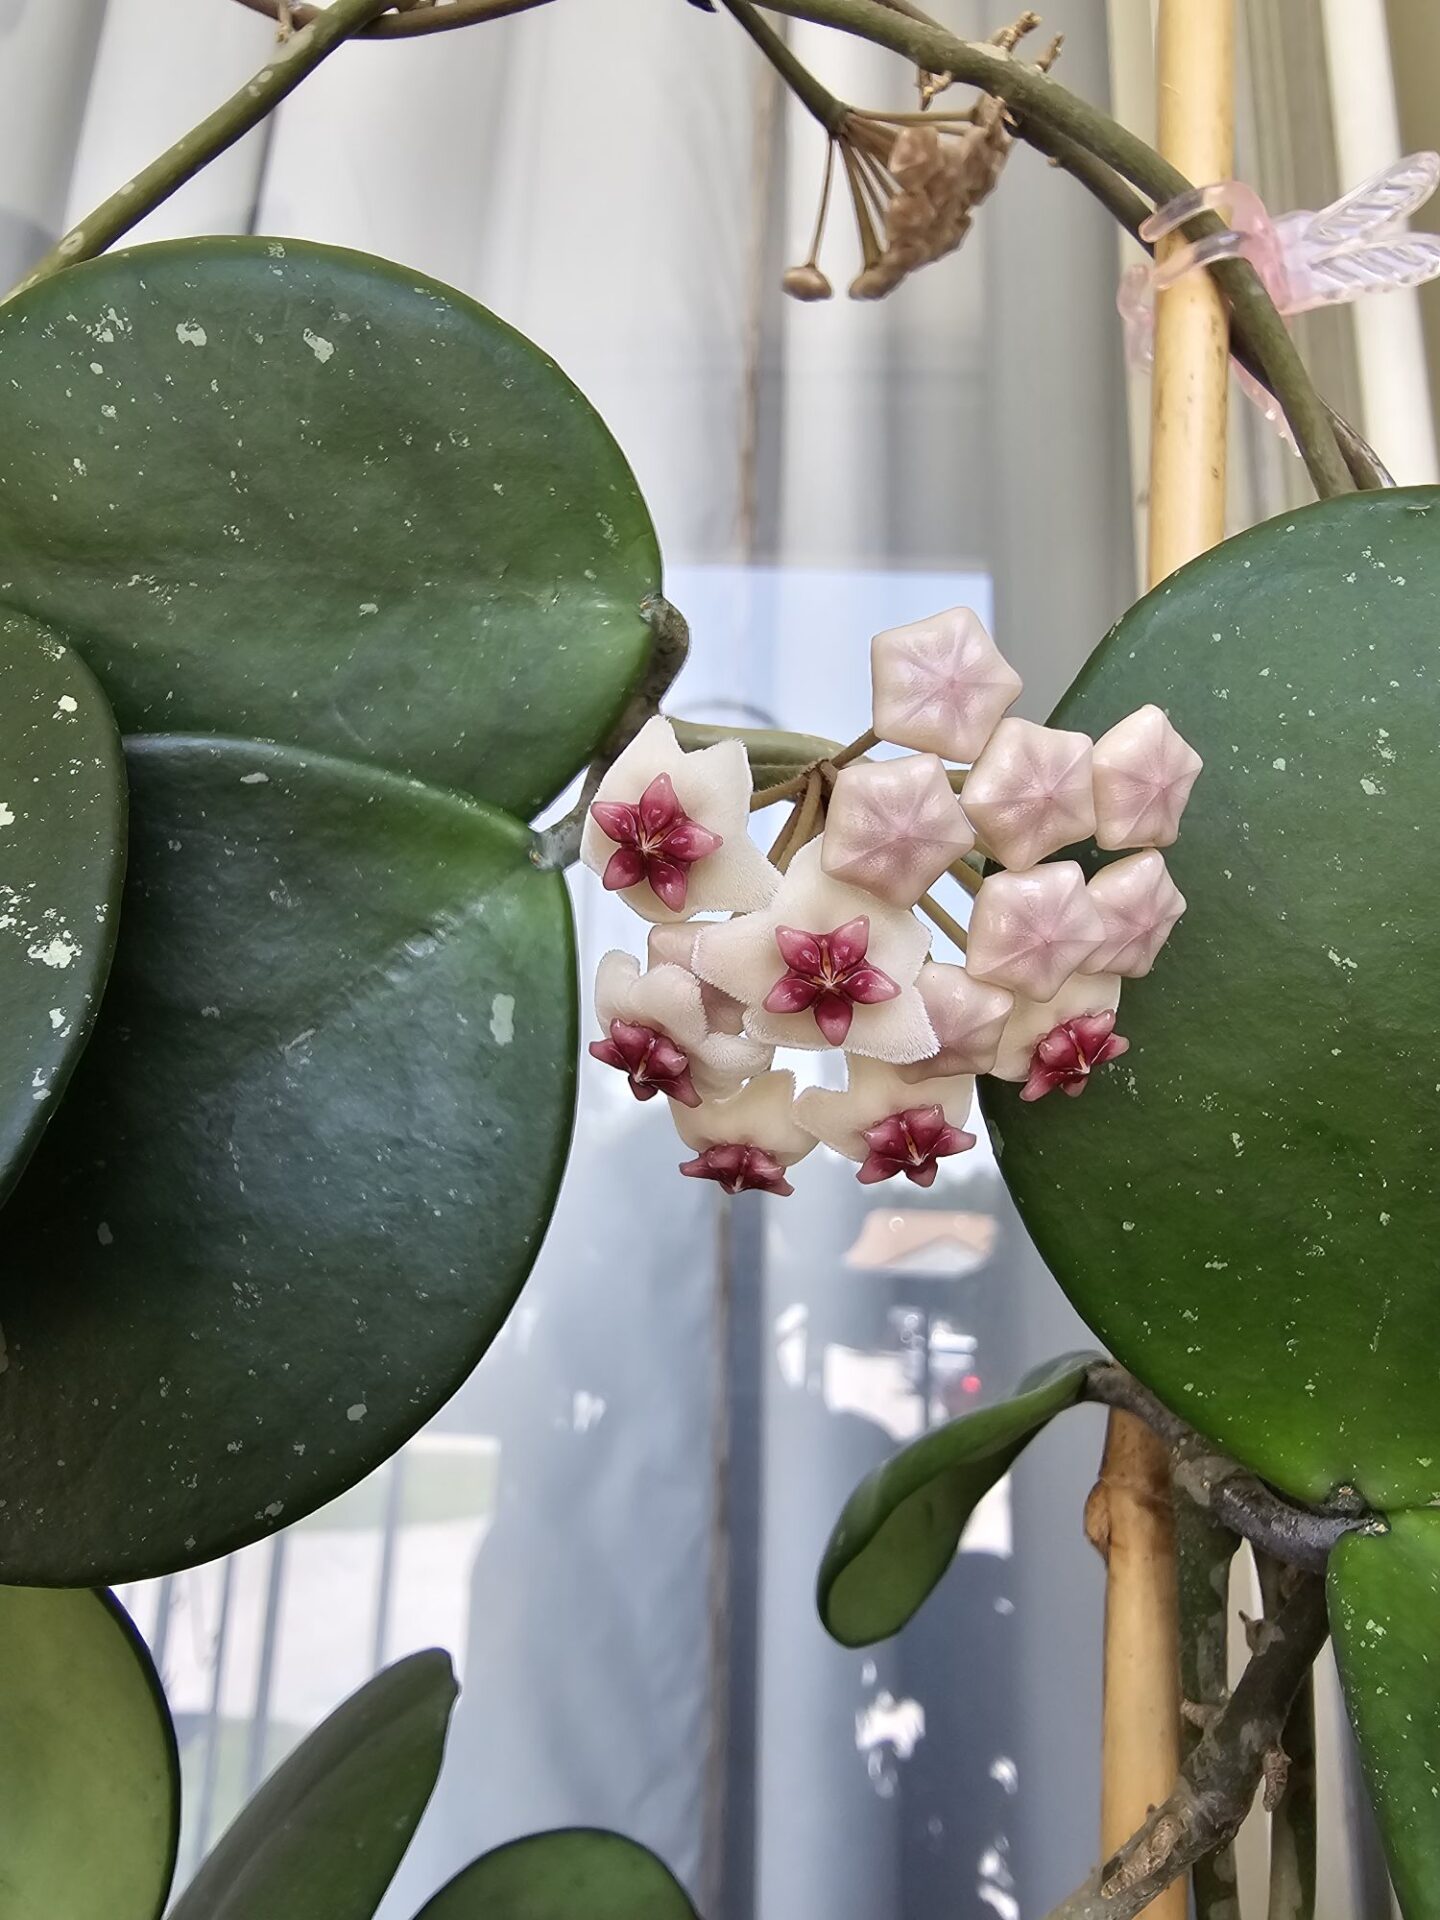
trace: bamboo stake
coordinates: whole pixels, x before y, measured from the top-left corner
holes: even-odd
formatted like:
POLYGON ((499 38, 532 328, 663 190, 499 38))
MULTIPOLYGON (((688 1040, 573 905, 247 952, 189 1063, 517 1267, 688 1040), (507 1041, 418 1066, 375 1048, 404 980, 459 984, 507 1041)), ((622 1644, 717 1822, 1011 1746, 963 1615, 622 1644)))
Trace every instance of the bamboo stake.
MULTIPOLYGON (((1158 1439, 1132 1415, 1111 1413, 1099 1479, 1087 1510, 1087 1529, 1107 1557, 1101 1833, 1103 1858, 1109 1857, 1172 1791, 1181 1753, 1177 1571, 1168 1456, 1158 1439)), ((1150 465, 1148 572, 1152 586, 1224 536, 1228 338, 1224 304, 1207 274, 1191 274, 1157 298, 1150 465)), ((1228 178, 1233 166, 1233 0, 1160 0, 1157 54, 1159 147, 1164 156, 1198 184, 1228 178)), ((1182 1878, 1146 1909, 1152 1920, 1186 1920, 1189 1887, 1182 1878)))

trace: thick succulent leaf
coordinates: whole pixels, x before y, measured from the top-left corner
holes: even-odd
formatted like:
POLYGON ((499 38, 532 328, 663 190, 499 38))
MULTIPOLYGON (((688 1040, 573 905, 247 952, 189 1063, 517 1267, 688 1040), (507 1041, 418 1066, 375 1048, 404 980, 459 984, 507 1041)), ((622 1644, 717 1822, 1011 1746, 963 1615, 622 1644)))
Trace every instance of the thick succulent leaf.
POLYGON ((1056 711, 1057 724, 1098 734, 1144 701, 1160 704, 1207 761, 1168 861, 1190 908, 1149 977, 1127 985, 1118 1023, 1132 1048, 1079 1098, 1020 1103, 1014 1089, 987 1082, 983 1096, 1005 1176, 1042 1254, 1095 1333, 1170 1406, 1291 1495, 1318 1502, 1348 1484, 1384 1510, 1440 1500, 1439 1292, 1433 1275, 1440 1220, 1435 1034, 1440 1025, 1440 929, 1431 846, 1440 800, 1440 490, 1356 494, 1295 512, 1231 541, 1183 569, 1124 617, 1056 711))
POLYGON ((525 817, 565 785, 608 733, 649 651, 641 603, 659 587, 654 531, 624 459, 586 400, 542 353, 469 299, 406 268, 305 242, 238 238, 164 243, 81 264, 0 309, 0 601, 71 630, 128 732, 176 731, 262 737, 366 761, 479 795, 525 817))
POLYGON ((746 748, 754 787, 757 792, 790 779, 815 762, 837 752, 841 744, 825 737, 760 729, 750 729, 677 720, 673 722, 678 742, 687 751, 696 751, 726 740, 739 739, 746 748))
POLYGON ((124 930, 99 1026, 65 1103, 6 1212, 0 1307, 10 1363, 0 1377, 0 1456, 6 1461, 0 1568, 7 1578, 50 1585, 137 1577, 208 1559, 295 1519, 360 1479, 434 1413, 469 1373, 500 1327, 536 1255, 564 1164, 573 1110, 576 1025, 573 937, 563 880, 532 867, 529 831, 495 811, 373 770, 251 743, 160 737, 129 742, 133 838, 124 930))
POLYGON ((1332 1553, 1327 1582, 1331 1626, 1347 1702, 1405 1920, 1440 1920, 1440 1514, 1416 1512, 1395 1515, 1388 1535, 1347 1535, 1332 1553))
POLYGON ((381 1672, 347 1700, 275 1770, 217 1843, 170 1916, 172 1920, 371 1920, 428 1803, 441 1763, 449 1719, 457 1692, 448 1654, 432 1650, 407 1657, 381 1672))
POLYGON ((9 1191, 52 1115, 90 1033, 113 952, 125 859, 126 786, 121 744, 104 697, 91 675, 60 637, 27 618, 0 613, 0 1201, 9 1191))
POLYGON ((484 1855, 455 1877, 423 1909, 417 1920, 696 1920, 694 1907, 667 1867, 650 1850, 618 1834, 594 1829, 563 1829, 528 1836, 484 1855))
POLYGON ((1012 1398, 951 1421, 923 1435, 866 1477, 850 1496, 827 1543, 818 1578, 817 1602, 823 1623, 834 1638, 848 1646, 868 1645, 894 1634, 912 1617, 950 1566, 966 1523, 978 1502, 1005 1474, 1024 1447, 1056 1414, 1078 1402, 1086 1370, 1099 1355, 1065 1355, 1028 1375, 1012 1398))
POLYGON ((71 1920, 156 1920, 168 1896, 179 1837, 180 1783, 176 1742, 166 1702, 148 1652, 124 1611, 108 1594, 0 1587, 0 1914, 71 1920))

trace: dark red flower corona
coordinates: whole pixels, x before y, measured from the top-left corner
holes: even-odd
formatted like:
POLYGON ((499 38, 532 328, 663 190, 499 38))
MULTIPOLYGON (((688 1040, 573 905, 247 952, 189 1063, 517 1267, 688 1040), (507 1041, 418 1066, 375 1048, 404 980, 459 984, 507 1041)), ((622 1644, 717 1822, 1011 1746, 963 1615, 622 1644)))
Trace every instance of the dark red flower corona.
POLYGON ((775 1157, 762 1149, 741 1143, 727 1143, 710 1147, 691 1160, 680 1165, 679 1171, 688 1177, 715 1180, 731 1195, 750 1190, 759 1190, 779 1196, 790 1196, 795 1189, 784 1177, 784 1169, 775 1157))
POLYGON ((856 1177, 861 1183, 872 1184, 902 1173, 913 1183, 926 1188, 934 1183, 940 1159, 961 1153, 975 1146, 976 1135, 947 1124, 942 1106, 936 1104, 897 1111, 862 1133, 869 1152, 856 1177))
POLYGON ((764 1006, 770 1012, 785 1014, 812 1011, 820 1031, 829 1045, 842 1046, 852 1023, 854 1005, 882 1003, 897 997, 901 989, 892 978, 866 961, 870 924, 868 916, 862 915, 823 935, 783 926, 775 928, 775 943, 788 970, 768 993, 764 1006))
POLYGON ((621 890, 646 882, 663 905, 676 913, 685 911, 689 866, 721 848, 722 837, 687 817, 669 775, 661 772, 652 779, 636 804, 601 800, 592 803, 589 814, 603 833, 618 844, 601 877, 606 890, 621 890))
POLYGON ((691 1108, 701 1105, 700 1097, 692 1082, 687 1054, 664 1034, 650 1027, 613 1019, 609 1024, 609 1039, 589 1043, 589 1053, 596 1059, 627 1074, 635 1098, 648 1101, 661 1091, 691 1108))
POLYGON ((1069 1097, 1077 1097, 1083 1093, 1093 1070, 1122 1056, 1129 1048, 1128 1040, 1114 1033, 1116 1014, 1113 1010, 1077 1016, 1055 1027, 1039 1041, 1033 1053, 1029 1076, 1019 1096, 1023 1101, 1036 1101, 1058 1088, 1069 1097))

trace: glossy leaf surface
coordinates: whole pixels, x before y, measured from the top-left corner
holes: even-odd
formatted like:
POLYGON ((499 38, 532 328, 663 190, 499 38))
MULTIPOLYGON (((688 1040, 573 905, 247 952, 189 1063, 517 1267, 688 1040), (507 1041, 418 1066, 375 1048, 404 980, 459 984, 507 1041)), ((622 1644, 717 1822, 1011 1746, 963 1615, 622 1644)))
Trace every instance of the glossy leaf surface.
POLYGON ((174 1909, 173 1920, 371 1920, 425 1809, 441 1764, 449 1718, 457 1692, 448 1655, 434 1649, 399 1660, 351 1696, 274 1771, 224 1834, 174 1909))
POLYGON ((1057 712, 1057 724, 1098 734, 1143 702, 1158 703, 1207 761, 1168 863, 1190 907, 1149 978, 1127 984, 1118 1024, 1131 1050, 1074 1101, 1055 1095, 1026 1107, 1011 1087, 982 1083, 1002 1169, 1042 1255, 1096 1334, 1173 1408, 1287 1493, 1318 1502, 1348 1484, 1384 1510, 1440 1500, 1440 1398, 1434 1387, 1440 1320, 1434 1249, 1440 1241, 1440 1153, 1435 1036, 1440 1027, 1440 901, 1432 843, 1440 793, 1440 490, 1354 494, 1281 517, 1206 554, 1137 605, 1107 638, 1057 712))
POLYGON ((81 661, 58 636, 24 617, 0 614, 0 1201, 5 1197, 53 1114, 91 1030, 113 952, 125 859, 126 788, 120 741, 102 693, 81 661))
POLYGON ((155 1920, 165 1906, 176 1856, 180 1814, 179 1765, 172 1722, 149 1653, 121 1607, 106 1593, 0 1587, 0 1914, 74 1920, 155 1920))
POLYGON ((368 769, 250 743, 160 738, 131 742, 132 852, 122 940, 100 1024, 63 1109, 6 1212, 0 1311, 10 1362, 0 1376, 0 1452, 7 1464, 0 1565, 11 1580, 68 1584, 143 1576, 206 1560, 297 1518, 362 1478, 437 1410, 474 1367, 506 1317, 542 1240, 569 1143, 577 1050, 573 942, 564 882, 531 866, 529 831, 490 809, 368 769))
POLYGON ((587 762, 614 722, 649 652, 641 604, 660 584, 655 536, 627 465, 589 403, 541 352, 471 300, 406 268, 307 242, 218 238, 135 249, 76 266, 0 309, 0 601, 72 632, 128 732, 182 731, 275 739, 383 766, 484 797, 526 818, 587 762))
POLYGON ((1068 1355, 1029 1375, 1012 1398, 949 1421, 907 1446, 862 1481, 846 1504, 827 1544, 818 1579, 818 1607, 831 1636, 848 1646, 867 1645, 896 1633, 914 1614, 945 1573, 956 1551, 966 1523, 981 1498, 1002 1478, 1029 1440, 1058 1413, 1078 1401, 1086 1369, 1098 1355, 1068 1355))
POLYGON ((562 1829, 529 1836, 486 1854, 454 1878, 423 1909, 417 1920, 696 1920, 695 1911, 679 1883, 654 1853, 621 1835, 596 1829, 562 1829))
POLYGON ((1332 1554, 1328 1578, 1329 1612, 1348 1710, 1357 1738, 1405 1920, 1435 1920, 1440 1914, 1440 1514, 1415 1512, 1397 1515, 1387 1535, 1346 1536, 1332 1554))

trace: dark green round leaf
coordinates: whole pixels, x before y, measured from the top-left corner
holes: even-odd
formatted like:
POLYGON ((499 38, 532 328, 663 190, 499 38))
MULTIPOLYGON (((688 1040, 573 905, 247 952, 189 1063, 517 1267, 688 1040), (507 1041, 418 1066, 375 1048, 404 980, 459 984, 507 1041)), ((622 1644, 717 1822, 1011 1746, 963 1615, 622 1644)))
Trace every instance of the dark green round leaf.
POLYGON ((76 266, 0 309, 0 600, 75 633, 127 732, 180 731, 266 738, 359 759, 474 793, 525 817, 562 788, 608 734, 649 651, 641 604, 660 584, 655 536, 630 471, 602 422, 554 363, 480 306, 407 268, 305 242, 218 238, 137 249, 76 266))
POLYGON ((440 1767, 448 1724, 457 1690, 447 1653, 432 1649, 398 1661, 351 1696, 275 1770, 216 1845, 170 1915, 170 1920, 371 1920, 403 1856, 430 1796, 440 1767))
POLYGON ((165 1699, 147 1649, 121 1607, 108 1594, 3 1587, 0 1591, 0 1911, 16 1920, 50 1915, 55 1920, 154 1920, 163 1910, 170 1887, 179 1835, 180 1781, 175 1737, 165 1699))
POLYGON ((1062 1356, 1026 1377, 1013 1398, 956 1419, 923 1435, 866 1477, 849 1497, 826 1547, 818 1578, 817 1604, 826 1629, 845 1646, 868 1645, 894 1634, 910 1619, 949 1568, 969 1516, 981 1498, 1002 1478, 1029 1440, 1059 1412, 1077 1403, 1087 1368, 1100 1357, 1091 1353, 1062 1356))
POLYGON ((573 942, 564 881, 531 866, 529 831, 495 811, 373 770, 251 743, 158 738, 130 742, 132 851, 124 930, 101 1020, 64 1106, 7 1210, 0 1307, 11 1363, 0 1376, 0 1456, 6 1461, 0 1571, 46 1585, 139 1577, 206 1560, 297 1518, 356 1482, 431 1416, 471 1371, 504 1320, 539 1248, 569 1146, 577 1042, 573 942))
POLYGON ((1097 734, 1146 701, 1161 705, 1207 762, 1168 862, 1190 908, 1149 977, 1126 986, 1118 1023, 1132 1049, 1079 1099, 1020 1103, 1013 1088, 984 1083, 1004 1174, 1044 1258, 1098 1336, 1177 1411, 1289 1494, 1316 1501, 1349 1484, 1382 1509, 1440 1500, 1440 1296, 1433 1261, 1440 1230, 1440 1065, 1440 904, 1432 844, 1440 790, 1440 490, 1348 495, 1283 517, 1214 549, 1139 603, 1108 637, 1056 713, 1057 724, 1097 734))
POLYGON ((615 1833, 592 1829, 562 1829, 526 1837, 484 1855, 454 1878, 423 1908, 416 1920, 696 1920, 695 1911, 680 1885, 658 1857, 639 1844, 615 1833))
POLYGON ((1327 1584, 1331 1625, 1348 1707, 1405 1920, 1440 1920, 1440 1514, 1412 1512, 1395 1516, 1388 1535, 1346 1535, 1331 1555, 1327 1584))
POLYGON ((91 1030, 113 951, 125 857, 125 773, 119 738, 104 698, 89 672, 58 636, 22 616, 0 614, 0 1201, 10 1189, 53 1113, 91 1030))

